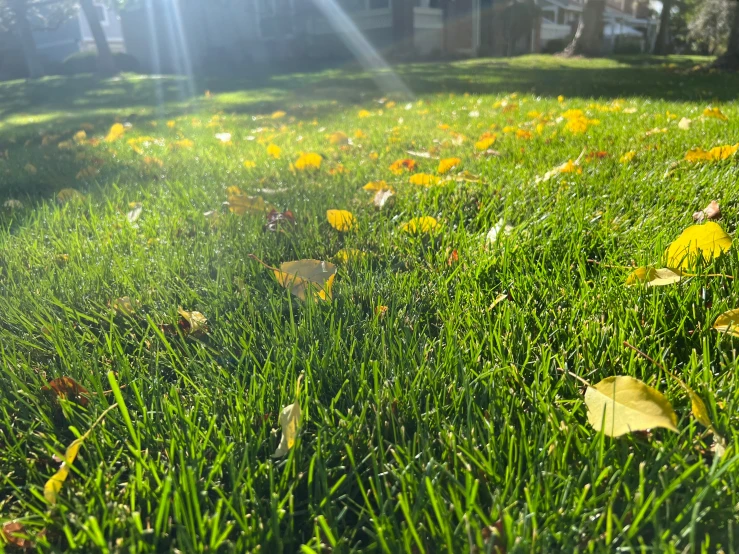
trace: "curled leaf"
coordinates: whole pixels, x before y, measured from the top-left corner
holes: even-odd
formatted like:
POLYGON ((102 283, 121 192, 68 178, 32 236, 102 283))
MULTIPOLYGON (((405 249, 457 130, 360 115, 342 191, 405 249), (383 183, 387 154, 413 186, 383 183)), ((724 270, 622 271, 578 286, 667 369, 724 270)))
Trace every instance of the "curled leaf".
POLYGON ((294 403, 284 407, 280 413, 279 422, 282 429, 282 434, 280 442, 272 457, 277 458, 285 456, 294 445, 296 440, 302 417, 300 402, 300 385, 302 378, 302 374, 298 379, 296 386, 296 398, 294 403))
POLYGON ((739 337, 739 309, 732 309, 718 316, 713 325, 712 328, 720 332, 739 337))
POLYGON ((332 286, 336 271, 336 266, 328 262, 310 259, 282 263, 279 269, 275 269, 274 273, 279 284, 288 289, 301 300, 306 300, 310 291, 312 299, 316 297, 322 300, 328 300, 332 298, 332 286))
POLYGON ((714 200, 709 203, 704 209, 693 214, 693 218, 697 223, 701 223, 705 220, 713 220, 720 219, 721 215, 720 208, 718 202, 714 200))
POLYGON ((128 296, 123 296, 112 301, 110 305, 111 308, 120 314, 126 316, 132 316, 135 310, 133 304, 131 300, 128 296))
POLYGON ((46 483, 44 487, 44 496, 50 504, 55 504, 58 499, 58 495, 69 474, 71 464, 74 462, 86 435, 73 441, 66 450, 62 464, 60 468, 46 483))
POLYGON ((263 197, 259 196, 254 197, 246 195, 237 186, 231 186, 227 188, 229 210, 233 213, 240 215, 247 213, 252 213, 256 214, 260 213, 269 212, 275 209, 272 205, 264 201, 263 197))
POLYGON ((679 269, 665 268, 656 269, 652 267, 640 267, 635 270, 627 277, 626 286, 631 286, 641 282, 647 284, 647 286, 664 286, 676 283, 680 281, 683 275, 679 269))
POLYGON ((385 207, 390 201, 394 199, 395 193, 390 189, 386 189, 382 190, 378 190, 375 194, 373 198, 373 203, 376 208, 381 209, 385 207))
POLYGON ((195 334, 207 332, 207 319, 203 314, 197 311, 193 311, 189 312, 179 307, 178 312, 183 319, 180 323, 180 325, 184 332, 188 334, 195 334))
POLYGON ((75 203, 82 202, 85 197, 80 192, 75 189, 71 188, 64 188, 58 192, 57 197, 57 202, 60 204, 75 203))
POLYGON ((139 218, 143 210, 143 206, 140 202, 136 202, 129 205, 132 209, 127 213, 127 219, 129 223, 133 223, 139 218))
POLYGON ((677 416, 670 403, 661 393, 637 379, 627 376, 611 376, 594 385, 588 386, 584 400, 588 410, 588 421, 596 431, 603 431, 607 436, 616 437, 635 431, 640 431, 658 427, 662 427, 677 432, 677 416))

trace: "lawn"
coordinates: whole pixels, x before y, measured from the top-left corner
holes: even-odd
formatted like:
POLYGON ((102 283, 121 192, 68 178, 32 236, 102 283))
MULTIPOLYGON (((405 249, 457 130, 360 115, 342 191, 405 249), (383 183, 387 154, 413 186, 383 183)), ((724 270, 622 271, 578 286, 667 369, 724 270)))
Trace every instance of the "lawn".
POLYGON ((665 286, 625 285, 635 267, 671 264, 664 252, 712 199, 723 213, 717 224, 731 236, 739 223, 739 164, 728 148, 714 160, 686 161, 688 151, 739 143, 739 76, 695 70, 707 60, 639 58, 588 61, 533 57, 402 66, 375 78, 353 67, 298 74, 212 80, 127 75, 107 82, 84 77, 0 84, 0 519, 10 551, 239 552, 739 552, 739 383, 735 337, 712 329, 717 316, 739 306, 739 249, 694 262, 678 282, 665 286), (673 429, 659 428, 611 437, 590 425, 584 385, 617 375, 636 377, 665 396, 678 416, 673 429), (320 284, 336 265, 334 285, 311 286, 272 269, 298 259, 319 259, 320 284), (285 456, 274 457, 282 436, 280 412, 297 401, 302 417, 285 456), (65 448, 85 436, 66 480, 47 498, 65 448), (712 431, 691 414, 691 401, 677 376, 703 400, 712 431), (379 209, 368 182, 396 193, 379 209), (269 224, 265 214, 273 208, 283 216, 269 224))

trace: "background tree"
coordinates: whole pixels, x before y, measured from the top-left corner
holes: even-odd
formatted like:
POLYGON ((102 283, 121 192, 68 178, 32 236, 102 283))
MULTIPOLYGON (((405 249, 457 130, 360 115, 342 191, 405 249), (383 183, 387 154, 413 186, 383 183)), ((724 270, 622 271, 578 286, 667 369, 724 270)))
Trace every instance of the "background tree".
POLYGON ((118 72, 112 53, 98 16, 97 7, 93 4, 92 0, 80 0, 80 7, 86 18, 95 42, 97 53, 97 72, 103 76, 111 76, 118 72))
POLYGON ((725 53, 716 60, 714 66, 728 69, 739 70, 739 8, 737 1, 730 1, 730 11, 728 19, 731 23, 727 47, 725 53))
POLYGON ((605 9, 605 0, 587 0, 583 10, 583 14, 572 42, 565 49, 563 54, 569 56, 579 55, 588 56, 598 56, 602 54, 603 44, 603 16, 605 9))
POLYGON ((688 22, 688 35, 692 48, 700 53, 711 55, 722 53, 727 45, 730 33, 734 2, 730 0, 704 0, 696 5, 688 22))
POLYGON ((670 23, 673 4, 672 0, 662 0, 662 8, 660 16, 660 21, 659 28, 654 47, 653 53, 659 55, 668 55, 671 51, 671 27, 670 23))
POLYGON ((0 0, 0 23, 17 36, 22 48, 29 78, 37 78, 44 75, 44 68, 37 50, 33 35, 34 31, 57 27, 63 22, 77 12, 78 6, 75 0, 0 0))

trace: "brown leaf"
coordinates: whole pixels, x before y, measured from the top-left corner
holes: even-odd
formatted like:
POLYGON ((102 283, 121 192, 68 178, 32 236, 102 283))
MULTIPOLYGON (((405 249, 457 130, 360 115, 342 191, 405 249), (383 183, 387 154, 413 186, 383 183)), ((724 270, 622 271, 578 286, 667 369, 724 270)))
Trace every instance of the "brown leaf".
POLYGON ((41 390, 46 393, 54 392, 57 397, 66 399, 79 404, 85 408, 89 402, 88 396, 89 392, 72 378, 65 376, 51 380, 47 386, 43 386, 41 390))
POLYGON ((33 542, 23 536, 29 535, 24 525, 16 521, 11 522, 7 522, 3 524, 1 533, 5 541, 9 544, 17 548, 25 550, 33 548, 33 542))
POLYGON ((714 200, 709 203, 704 209, 693 214, 693 218, 697 223, 701 223, 705 220, 715 220, 720 219, 721 215, 720 208, 718 202, 714 200))
POLYGON ((266 216, 267 223, 263 227, 263 231, 268 231, 275 232, 283 225, 288 224, 295 224, 295 215, 289 210, 282 212, 272 209, 266 216))

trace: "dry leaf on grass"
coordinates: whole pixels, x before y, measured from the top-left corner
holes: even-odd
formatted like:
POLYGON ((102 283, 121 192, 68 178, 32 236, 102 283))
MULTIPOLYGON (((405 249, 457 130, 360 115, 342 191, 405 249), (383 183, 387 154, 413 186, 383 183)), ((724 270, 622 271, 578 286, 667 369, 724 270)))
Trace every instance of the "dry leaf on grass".
POLYGON ((721 218, 721 214, 720 209, 718 202, 714 200, 709 203, 704 209, 693 214, 693 218, 697 223, 701 223, 705 220, 716 220, 721 218))
POLYGON ((670 403, 661 393, 637 379, 627 376, 613 376, 605 379, 594 385, 588 386, 584 398, 588 411, 588 421, 596 431, 603 431, 607 436, 616 437, 635 431, 641 431, 657 427, 662 427, 677 432, 677 416, 670 403))

